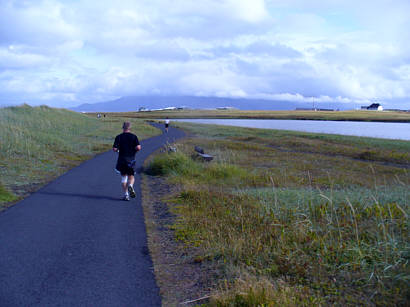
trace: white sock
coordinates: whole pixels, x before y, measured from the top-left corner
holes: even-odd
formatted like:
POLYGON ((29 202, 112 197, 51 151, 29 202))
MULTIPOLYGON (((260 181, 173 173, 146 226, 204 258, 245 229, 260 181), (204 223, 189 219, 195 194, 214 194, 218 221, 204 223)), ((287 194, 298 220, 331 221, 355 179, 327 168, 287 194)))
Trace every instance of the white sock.
POLYGON ((127 190, 125 193, 125 196, 129 196, 129 192, 127 190))

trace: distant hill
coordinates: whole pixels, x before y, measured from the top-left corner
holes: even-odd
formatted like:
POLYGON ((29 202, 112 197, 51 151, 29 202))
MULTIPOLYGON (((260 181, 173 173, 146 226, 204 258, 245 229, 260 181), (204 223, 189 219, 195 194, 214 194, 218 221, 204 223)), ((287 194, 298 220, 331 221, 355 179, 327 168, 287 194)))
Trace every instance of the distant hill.
MULTIPOLYGON (((169 107, 183 107, 197 109, 204 109, 222 107, 232 107, 243 110, 293 110, 297 108, 308 108, 313 106, 310 104, 285 101, 278 101, 262 99, 229 98, 213 97, 182 96, 130 96, 120 98, 116 100, 109 101, 90 104, 83 104, 70 109, 80 112, 119 112, 136 111, 142 107, 149 109, 155 109, 169 107)), ((340 104, 326 104, 322 103, 317 105, 318 108, 338 108, 342 109, 340 104)))

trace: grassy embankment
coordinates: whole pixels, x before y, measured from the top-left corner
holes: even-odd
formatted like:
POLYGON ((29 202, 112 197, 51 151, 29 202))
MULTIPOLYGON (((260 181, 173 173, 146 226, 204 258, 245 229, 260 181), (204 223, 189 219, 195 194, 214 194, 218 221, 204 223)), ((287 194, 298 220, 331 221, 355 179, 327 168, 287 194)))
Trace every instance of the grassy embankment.
POLYGON ((359 110, 355 111, 282 111, 261 111, 239 110, 171 110, 167 111, 139 112, 107 113, 111 116, 122 116, 134 118, 142 118, 163 119, 167 117, 171 118, 218 118, 255 119, 300 119, 304 120, 308 119, 313 120, 326 120, 349 121, 369 121, 392 122, 410 122, 410 113, 406 112, 400 112, 382 111, 384 112, 359 110))
POLYGON ((180 192, 168 199, 169 207, 178 216, 173 227, 176 236, 186 247, 195 246, 196 253, 194 261, 212 264, 220 267, 220 288, 213 291, 210 306, 256 306, 283 305, 288 306, 311 305, 386 305, 405 304, 409 297, 409 198, 409 184, 410 142, 341 136, 177 123, 195 135, 178 143, 178 152, 156 155, 150 164, 150 173, 168 177, 168 183, 180 186, 180 192), (197 144, 216 157, 212 163, 205 163, 194 159, 193 148, 197 144))
MULTIPOLYGON (((17 200, 60 175, 69 169, 96 154, 107 150, 111 148, 114 136, 121 132, 121 124, 124 119, 120 117, 112 118, 108 117, 99 119, 62 109, 55 109, 44 106, 38 107, 25 106, 0 108, 0 209, 17 200)), ((144 123, 140 120, 132 120, 134 126, 132 131, 136 131, 142 139, 159 133, 158 130, 144 123)))

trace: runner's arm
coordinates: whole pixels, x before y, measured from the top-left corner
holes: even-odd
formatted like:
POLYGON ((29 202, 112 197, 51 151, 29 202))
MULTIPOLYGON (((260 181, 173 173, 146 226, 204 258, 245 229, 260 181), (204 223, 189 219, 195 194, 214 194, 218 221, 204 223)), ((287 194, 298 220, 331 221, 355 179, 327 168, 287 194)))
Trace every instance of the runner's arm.
POLYGON ((136 152, 140 151, 141 150, 141 146, 137 136, 135 136, 134 142, 136 152))
POLYGON ((119 148, 119 136, 116 136, 113 146, 113 150, 114 152, 118 152, 119 151, 118 146, 119 148))

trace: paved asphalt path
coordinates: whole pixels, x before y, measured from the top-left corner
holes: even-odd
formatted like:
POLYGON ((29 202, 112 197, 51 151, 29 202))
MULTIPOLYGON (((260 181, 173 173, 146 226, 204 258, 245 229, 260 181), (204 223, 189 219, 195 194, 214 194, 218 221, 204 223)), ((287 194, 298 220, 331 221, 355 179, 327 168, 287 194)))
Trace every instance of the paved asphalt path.
MULTIPOLYGON (((0 306, 161 306, 161 299, 154 277, 151 259, 148 252, 145 227, 140 194, 140 176, 136 175, 135 185, 137 197, 129 202, 121 201, 120 176, 114 172, 117 155, 111 151, 101 154, 73 169, 22 201, 0 214, 0 306)), ((142 150, 136 156, 138 165, 142 166, 144 160, 154 151, 165 144, 183 136, 182 131, 170 128, 169 133, 154 137, 141 142, 142 150)))

